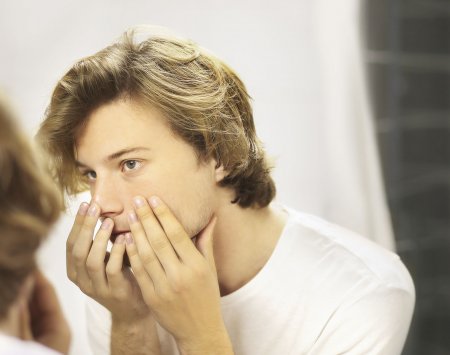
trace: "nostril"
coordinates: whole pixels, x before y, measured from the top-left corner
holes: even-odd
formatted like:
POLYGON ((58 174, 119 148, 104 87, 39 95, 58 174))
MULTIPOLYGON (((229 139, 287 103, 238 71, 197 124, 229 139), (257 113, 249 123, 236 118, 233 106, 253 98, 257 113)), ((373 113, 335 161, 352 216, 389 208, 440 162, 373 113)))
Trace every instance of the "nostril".
POLYGON ((109 218, 113 220, 119 216, 122 212, 121 213, 121 209, 110 209, 101 213, 101 216, 102 220, 109 218))
POLYGON ((103 180, 103 182, 97 186, 97 190, 92 196, 92 201, 98 205, 100 209, 100 216, 104 219, 108 217, 112 218, 116 217, 122 213, 123 209, 123 204, 121 200, 116 192, 114 185, 110 182, 103 180))

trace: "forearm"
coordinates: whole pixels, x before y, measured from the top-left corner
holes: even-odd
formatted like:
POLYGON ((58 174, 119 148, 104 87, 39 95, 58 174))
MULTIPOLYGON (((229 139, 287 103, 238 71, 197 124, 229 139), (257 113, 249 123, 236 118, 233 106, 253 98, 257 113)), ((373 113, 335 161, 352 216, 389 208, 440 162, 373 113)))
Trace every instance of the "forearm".
POLYGON ((226 346, 220 347, 222 346, 217 346, 215 347, 209 347, 208 349, 196 350, 187 350, 179 349, 181 355, 202 355, 206 354, 215 355, 235 355, 231 346, 226 346))
POLYGON ((234 355, 234 353, 230 339, 226 331, 216 334, 211 334, 203 339, 192 340, 187 343, 178 342, 178 347, 181 355, 202 355, 206 354, 215 355, 234 355))
POLYGON ((156 325, 154 319, 150 316, 133 322, 126 321, 126 322, 118 320, 113 317, 112 321, 111 338, 111 355, 126 355, 130 354, 143 355, 159 355, 161 354, 159 341, 156 329, 156 325))

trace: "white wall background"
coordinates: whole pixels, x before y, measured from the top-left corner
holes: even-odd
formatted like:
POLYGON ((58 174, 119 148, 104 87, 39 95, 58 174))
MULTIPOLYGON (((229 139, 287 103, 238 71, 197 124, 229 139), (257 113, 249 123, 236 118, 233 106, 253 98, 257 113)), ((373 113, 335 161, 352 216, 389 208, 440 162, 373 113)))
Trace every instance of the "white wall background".
MULTIPOLYGON (((365 235, 393 249, 392 233, 384 199, 369 107, 367 102, 359 43, 358 16, 358 1, 297 0, 287 1, 247 0, 197 0, 185 1, 125 0, 69 1, 45 0, 37 1, 3 0, 0 5, 0 86, 13 101, 27 131, 32 134, 36 131, 56 82, 77 58, 91 54, 109 44, 127 28, 139 24, 162 25, 182 35, 193 39, 222 58, 240 74, 254 100, 256 126, 268 152, 277 161, 274 176, 278 186, 278 201, 296 208, 320 215, 365 235)), ((42 267, 55 283, 74 332, 71 354, 88 354, 81 293, 65 276, 65 240, 73 218, 69 212, 60 222, 40 255, 42 267)))

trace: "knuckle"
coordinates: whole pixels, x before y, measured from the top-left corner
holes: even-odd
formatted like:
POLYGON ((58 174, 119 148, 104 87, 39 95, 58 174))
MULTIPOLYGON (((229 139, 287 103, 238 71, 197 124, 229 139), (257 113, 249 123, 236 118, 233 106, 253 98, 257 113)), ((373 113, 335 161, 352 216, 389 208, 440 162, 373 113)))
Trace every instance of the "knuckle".
POLYGON ((156 261, 156 258, 153 253, 149 252, 144 252, 140 257, 142 261, 143 264, 147 266, 150 265, 156 261))
MULTIPOLYGON (((157 301, 155 302, 159 302, 160 305, 163 305, 163 303, 169 303, 169 305, 174 298, 177 293, 170 287, 163 287, 158 290, 158 294, 157 301)), ((154 305, 152 305, 156 308, 158 306, 154 305)))
POLYGON ((95 299, 96 297, 95 293, 94 293, 92 288, 88 288, 83 290, 83 289, 80 288, 83 293, 88 296, 88 297, 93 298, 95 299))
POLYGON ((113 297, 116 301, 120 301, 121 302, 126 300, 127 298, 127 293, 125 289, 121 288, 114 291, 116 292, 113 293, 113 297))
POLYGON ((116 265, 112 263, 108 263, 106 266, 105 273, 106 271, 107 276, 111 277, 116 275, 119 270, 119 269, 116 265))
POLYGON ((93 234, 94 228, 96 223, 94 223, 90 221, 85 221, 85 223, 83 223, 80 229, 80 234, 83 233, 89 234, 93 234))
POLYGON ((154 250, 162 251, 170 246, 170 243, 164 238, 160 237, 153 240, 151 241, 151 245, 154 250))
POLYGON ((138 252, 136 247, 129 247, 131 248, 127 248, 126 252, 129 258, 132 258, 138 256, 138 252))
POLYGON ((101 263, 96 260, 95 260, 88 258, 86 262, 86 267, 88 272, 92 273, 96 273, 102 271, 103 265, 103 263, 101 263))
POLYGON ((73 227, 80 226, 83 224, 84 218, 85 217, 78 215, 80 214, 77 214, 74 221, 73 227))
POLYGON ((73 270, 67 270, 67 275, 70 281, 74 283, 76 282, 77 276, 76 272, 73 270))
POLYGON ((186 290, 187 286, 187 284, 183 282, 179 276, 175 276, 171 279, 170 284, 171 288, 173 292, 177 293, 181 293, 186 290))
POLYGON ((187 235, 184 229, 181 225, 177 225, 173 227, 173 232, 172 230, 173 236, 173 238, 172 236, 174 242, 179 243, 185 242, 187 239, 187 235))
POLYGON ((160 205, 156 208, 155 209, 155 213, 159 216, 163 217, 167 215, 169 212, 169 210, 167 206, 163 204, 161 205, 160 205))
POLYGON ((139 214, 140 219, 145 220, 153 216, 153 213, 151 209, 147 206, 143 207, 138 210, 137 211, 138 216, 139 214))
POLYGON ((96 298, 102 300, 104 300, 108 298, 108 294, 105 290, 101 289, 99 289, 95 291, 96 295, 96 298))
POLYGON ((69 235, 73 237, 74 235, 78 233, 78 232, 81 228, 83 224, 83 219, 79 218, 78 214, 70 230, 69 235))
POLYGON ((72 252, 72 256, 76 265, 79 265, 84 264, 86 257, 85 253, 80 249, 79 248, 75 248, 72 252))
POLYGON ((88 284, 90 285, 80 282, 77 278, 77 282, 76 283, 81 291, 85 294, 90 297, 93 297, 94 295, 94 293, 92 285, 88 284))
POLYGON ((140 279, 141 277, 145 276, 146 272, 143 266, 142 265, 138 265, 138 266, 133 267, 133 273, 136 279, 140 279))

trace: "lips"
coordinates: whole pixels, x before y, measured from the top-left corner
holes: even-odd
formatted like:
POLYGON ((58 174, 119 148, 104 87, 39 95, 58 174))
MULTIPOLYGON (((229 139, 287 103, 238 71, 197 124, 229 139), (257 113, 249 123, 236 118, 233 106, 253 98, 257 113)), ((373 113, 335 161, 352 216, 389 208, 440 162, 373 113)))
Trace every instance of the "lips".
MULTIPOLYGON (((115 241, 119 235, 127 233, 131 231, 123 230, 125 231, 116 231, 118 232, 113 231, 109 239, 114 244, 115 241)), ((123 265, 127 267, 131 267, 131 262, 130 264, 129 258, 126 251, 125 252, 123 258, 123 265)), ((106 263, 109 259, 109 252, 108 254, 108 258, 104 260, 106 263)))
POLYGON ((131 231, 125 230, 123 231, 113 231, 110 237, 110 241, 113 243, 114 243, 118 236, 122 234, 125 234, 131 231))

